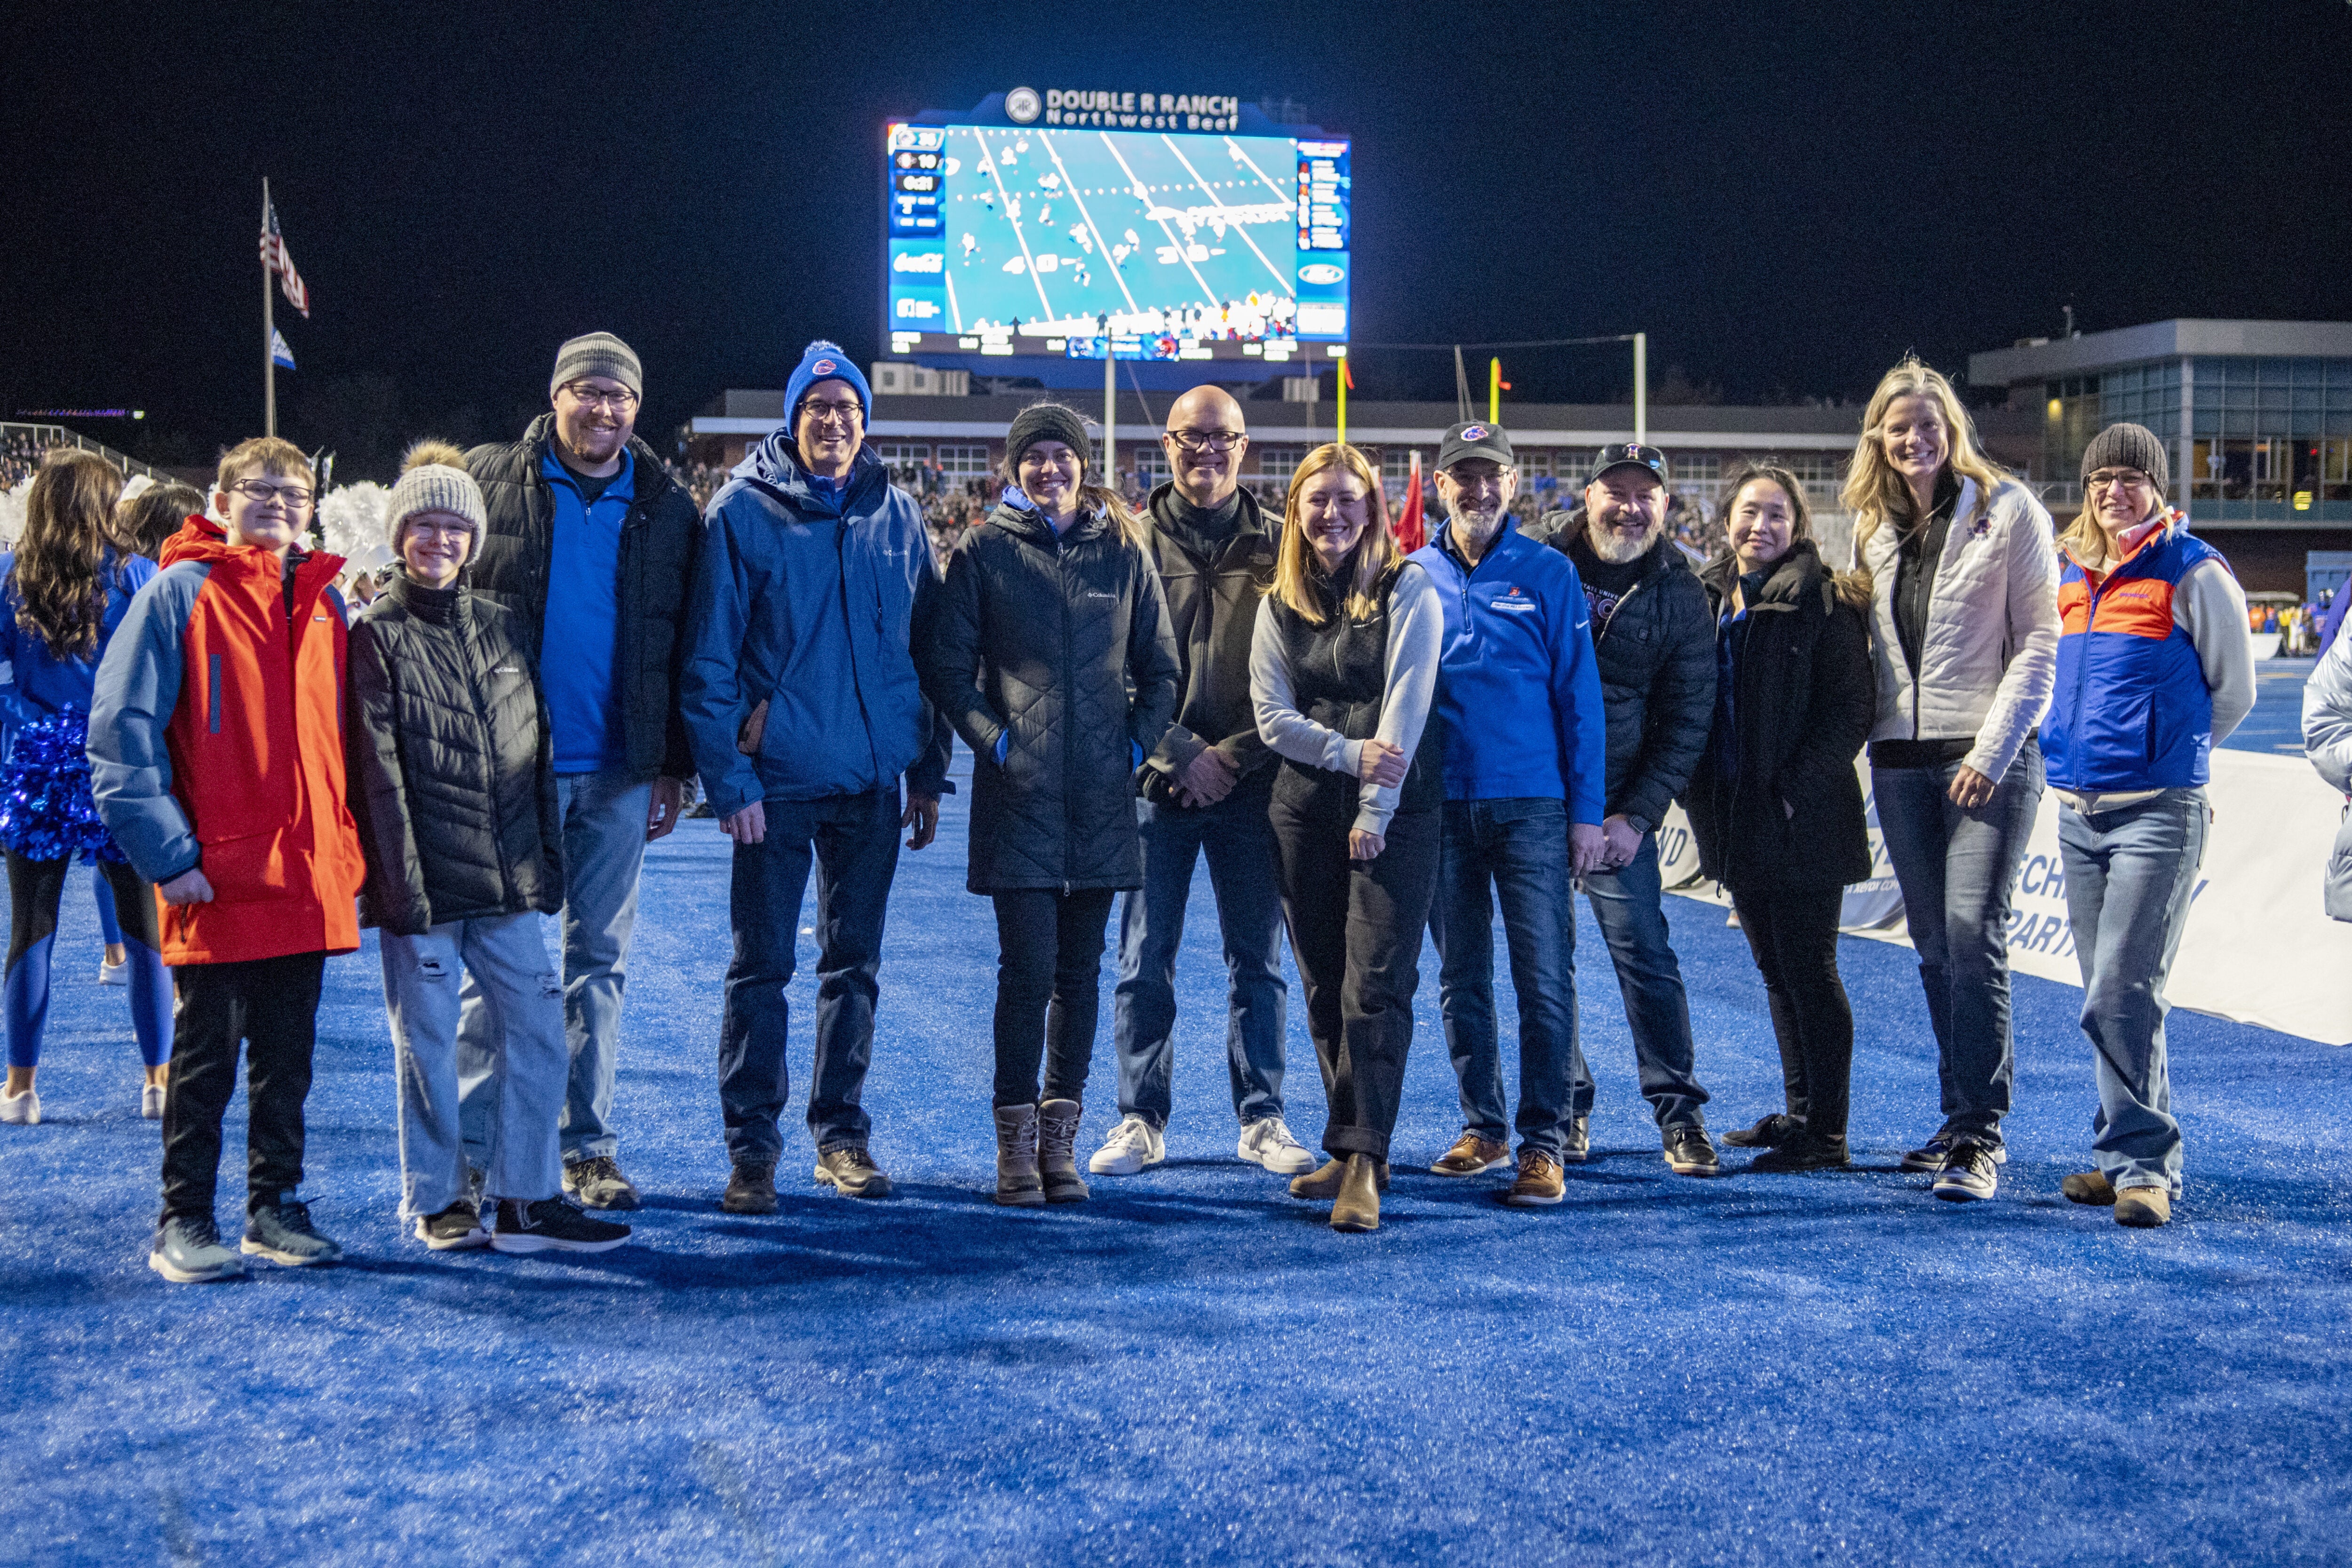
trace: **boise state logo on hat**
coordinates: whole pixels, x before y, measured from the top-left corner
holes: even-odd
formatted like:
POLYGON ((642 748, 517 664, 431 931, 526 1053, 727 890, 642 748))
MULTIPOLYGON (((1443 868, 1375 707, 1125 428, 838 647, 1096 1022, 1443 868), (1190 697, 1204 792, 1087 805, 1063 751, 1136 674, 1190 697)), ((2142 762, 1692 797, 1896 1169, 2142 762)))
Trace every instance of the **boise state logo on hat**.
POLYGON ((813 376, 823 377, 831 375, 838 369, 835 361, 829 359, 819 359, 811 368, 813 376))
POLYGON ((1436 465, 1441 471, 1468 458, 1481 458, 1507 466, 1516 466, 1516 456, 1507 434, 1498 425, 1478 422, 1465 422, 1447 428, 1442 438, 1436 465))
POLYGON ((1464 427, 1459 433, 1459 439, 1473 444, 1484 441, 1490 433, 1485 425, 1471 424, 1464 427))

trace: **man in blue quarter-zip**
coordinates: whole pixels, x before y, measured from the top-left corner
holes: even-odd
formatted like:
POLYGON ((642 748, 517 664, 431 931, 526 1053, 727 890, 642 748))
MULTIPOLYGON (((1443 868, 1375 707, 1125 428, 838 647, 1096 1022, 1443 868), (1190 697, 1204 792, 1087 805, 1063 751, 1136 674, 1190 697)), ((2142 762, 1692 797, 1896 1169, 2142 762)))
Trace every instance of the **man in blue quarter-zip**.
POLYGON ((808 1120, 816 1146, 815 1181, 853 1197, 887 1196, 891 1183, 867 1152, 869 1121, 860 1103, 871 1052, 885 911, 904 826, 912 850, 927 847, 936 832, 951 731, 922 696, 909 647, 919 603, 927 604, 939 580, 920 509, 864 443, 871 399, 865 378, 834 343, 812 342, 786 385, 784 426, 752 448, 709 505, 692 594, 681 703, 697 767, 722 828, 734 842, 730 904, 735 950, 725 980, 719 1085, 732 1173, 720 1204, 730 1213, 773 1212, 782 1112, 787 1101, 785 987, 793 975, 801 904, 814 859, 818 879, 819 984, 808 1120))
POLYGON ((1445 727, 1444 792, 1438 889, 1430 923, 1441 954, 1440 1003, 1465 1118, 1462 1138, 1431 1167, 1440 1175, 1471 1176, 1510 1163, 1493 989, 1492 914, 1499 895, 1520 1022, 1519 1165, 1507 1201, 1516 1206, 1556 1205, 1563 1195, 1562 1161, 1582 1155, 1570 1145, 1571 1082, 1589 1082, 1578 1041, 1574 971, 1573 892, 1562 866, 1579 879, 1602 863, 1606 732, 1584 593, 1567 559, 1507 527, 1518 474, 1507 434, 1490 422, 1453 425, 1441 442, 1435 482, 1450 520, 1412 559, 1435 583, 1445 620, 1438 706, 1445 727))

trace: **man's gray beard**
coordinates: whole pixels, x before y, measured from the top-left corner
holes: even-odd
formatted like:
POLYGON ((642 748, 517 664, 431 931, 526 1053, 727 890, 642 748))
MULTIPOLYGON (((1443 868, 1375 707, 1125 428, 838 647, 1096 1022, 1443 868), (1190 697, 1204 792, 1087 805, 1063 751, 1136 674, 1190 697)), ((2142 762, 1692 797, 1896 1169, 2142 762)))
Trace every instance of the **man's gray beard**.
POLYGON ((1613 528, 1605 528, 1593 518, 1589 518, 1587 528, 1588 542, 1602 561, 1612 564, 1627 564, 1641 558, 1652 549, 1664 527, 1663 518, 1651 525, 1636 542, 1623 540, 1613 528))

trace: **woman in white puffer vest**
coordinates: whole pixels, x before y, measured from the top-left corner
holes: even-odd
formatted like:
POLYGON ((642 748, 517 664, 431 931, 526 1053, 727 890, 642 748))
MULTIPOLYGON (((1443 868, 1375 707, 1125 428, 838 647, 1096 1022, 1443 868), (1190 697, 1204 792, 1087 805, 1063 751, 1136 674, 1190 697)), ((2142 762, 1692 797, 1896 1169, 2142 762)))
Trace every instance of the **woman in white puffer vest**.
POLYGON ((1843 497, 1855 518, 1855 562, 1873 578, 1872 643, 1879 709, 1869 746, 1876 812, 1903 896, 1939 1055, 1942 1124, 1934 1138, 1903 1157, 1904 1168, 1934 1173, 1936 1197, 1959 1202, 1993 1196, 2014 1074, 2007 943, 2012 893, 2045 783, 2036 729, 2052 698, 2059 630, 2053 523, 2038 499, 1981 455, 1969 418, 1947 379, 1909 358, 1885 376, 1870 402, 1843 497))

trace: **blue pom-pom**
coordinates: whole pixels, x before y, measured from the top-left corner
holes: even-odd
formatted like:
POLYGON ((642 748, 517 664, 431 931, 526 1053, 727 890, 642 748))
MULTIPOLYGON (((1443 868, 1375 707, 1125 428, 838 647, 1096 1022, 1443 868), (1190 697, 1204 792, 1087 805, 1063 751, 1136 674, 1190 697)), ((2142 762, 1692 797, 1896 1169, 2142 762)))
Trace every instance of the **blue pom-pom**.
POLYGON ((0 844, 32 861, 52 861, 74 856, 116 862, 127 859, 110 838, 91 798, 87 755, 87 715, 77 707, 16 730, 0 793, 0 844))

